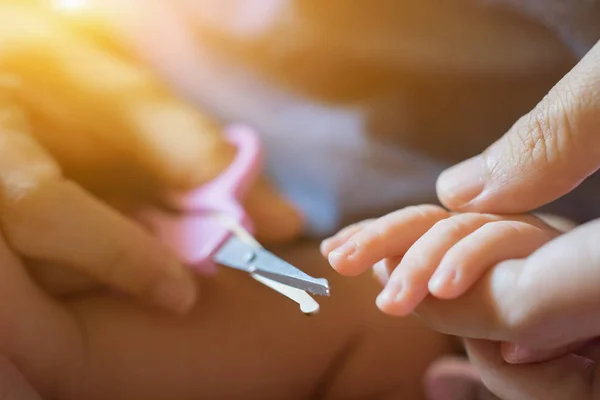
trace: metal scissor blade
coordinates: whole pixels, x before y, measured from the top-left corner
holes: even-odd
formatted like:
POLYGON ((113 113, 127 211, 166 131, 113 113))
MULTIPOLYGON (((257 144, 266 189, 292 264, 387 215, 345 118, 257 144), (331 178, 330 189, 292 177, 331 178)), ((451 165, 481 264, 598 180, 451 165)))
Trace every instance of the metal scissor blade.
POLYGON ((232 235, 216 253, 213 257, 214 261, 223 265, 253 274, 262 276, 269 279, 291 287, 310 292, 316 295, 329 296, 329 285, 327 280, 323 278, 314 278, 300 270, 264 249, 253 245, 234 235, 232 235))
POLYGON ((320 307, 318 303, 306 292, 302 290, 289 286, 277 282, 256 274, 250 274, 250 276, 259 282, 268 287, 287 297, 295 302, 299 305, 302 312, 309 315, 315 314, 319 311, 320 307))

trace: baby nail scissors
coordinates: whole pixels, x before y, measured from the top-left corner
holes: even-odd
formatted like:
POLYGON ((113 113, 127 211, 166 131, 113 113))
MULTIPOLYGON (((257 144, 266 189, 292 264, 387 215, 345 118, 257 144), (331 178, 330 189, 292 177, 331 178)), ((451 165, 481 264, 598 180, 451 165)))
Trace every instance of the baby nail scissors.
POLYGON ((259 174, 262 151, 258 137, 251 129, 244 126, 231 126, 227 133, 228 140, 237 147, 237 155, 227 169, 213 180, 188 193, 168 195, 166 199, 169 206, 177 211, 172 213, 157 209, 145 210, 141 215, 142 221, 188 265, 200 273, 207 275, 216 273, 217 264, 247 272, 254 279, 298 303, 303 312, 309 314, 318 311, 319 305, 307 292, 317 295, 329 296, 329 285, 326 279, 312 277, 264 249, 252 236, 253 227, 252 223, 241 205, 241 200, 259 174))

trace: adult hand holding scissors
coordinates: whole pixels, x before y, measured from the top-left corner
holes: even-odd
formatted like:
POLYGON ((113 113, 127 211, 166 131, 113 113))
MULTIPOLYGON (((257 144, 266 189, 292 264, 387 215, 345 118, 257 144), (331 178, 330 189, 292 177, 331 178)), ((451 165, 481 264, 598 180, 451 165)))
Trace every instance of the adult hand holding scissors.
MULTIPOLYGON (((98 198, 144 197, 165 189, 192 189, 219 173, 232 159, 235 151, 211 122, 171 93, 147 70, 116 48, 79 34, 40 2, 3 2, 0 6, 0 107, 0 227, 11 247, 34 265, 33 272, 41 279, 47 281, 59 271, 73 271, 86 277, 157 304, 174 312, 184 312, 193 305, 196 295, 196 284, 193 277, 174 255, 147 232, 98 198)), ((248 198, 250 215, 256 220, 258 234, 274 240, 293 237, 299 230, 299 216, 267 183, 261 182, 248 198), (261 221, 278 220, 278 229, 261 229, 261 221)))

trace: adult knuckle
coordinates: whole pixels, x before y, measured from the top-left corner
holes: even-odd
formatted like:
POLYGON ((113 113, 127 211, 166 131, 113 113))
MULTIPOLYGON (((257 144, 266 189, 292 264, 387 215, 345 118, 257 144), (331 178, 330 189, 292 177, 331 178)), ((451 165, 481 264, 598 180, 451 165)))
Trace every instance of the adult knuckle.
POLYGON ((555 89, 548 95, 529 113, 523 117, 516 125, 517 142, 514 147, 520 150, 513 155, 517 158, 518 165, 539 165, 543 166, 555 164, 565 158, 576 141, 576 136, 579 130, 578 121, 587 108, 585 99, 579 95, 571 85, 565 83, 555 89))
POLYGON ((64 181, 63 177, 57 176, 31 175, 27 176, 16 174, 7 174, 12 176, 5 176, 2 178, 1 203, 4 208, 10 209, 11 207, 18 208, 22 208, 31 205, 34 200, 39 198, 42 194, 54 187, 61 185, 64 181))
POLYGON ((524 117, 524 122, 517 131, 517 136, 519 140, 516 147, 520 150, 515 154, 519 165, 526 165, 532 162, 542 162, 547 165, 556 156, 555 152, 556 150, 552 143, 555 134, 552 128, 553 122, 552 118, 548 114, 548 110, 538 106, 531 112, 524 117))
POLYGON ((11 246, 29 256, 35 257, 43 249, 38 246, 38 238, 42 239, 45 234, 51 234, 44 209, 41 205, 47 193, 60 189, 66 180, 60 176, 38 176, 37 179, 21 180, 10 186, 8 191, 1 191, 0 196, 0 226, 11 246))
POLYGON ((47 186, 64 179, 59 165, 42 150, 37 142, 28 135, 21 133, 0 133, 0 206, 14 205, 35 196, 39 191, 47 186))

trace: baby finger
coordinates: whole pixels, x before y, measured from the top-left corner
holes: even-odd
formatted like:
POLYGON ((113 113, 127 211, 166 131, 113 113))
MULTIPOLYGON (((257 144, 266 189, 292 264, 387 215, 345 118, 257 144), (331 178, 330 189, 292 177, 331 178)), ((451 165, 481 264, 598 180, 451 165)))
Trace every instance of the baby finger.
POLYGON ((490 267, 503 260, 521 258, 529 255, 544 244, 552 239, 552 235, 547 231, 535 226, 520 221, 498 221, 485 225, 467 237, 458 242, 454 247, 447 252, 436 271, 429 282, 429 291, 435 296, 442 299, 453 299, 465 293, 490 267))

